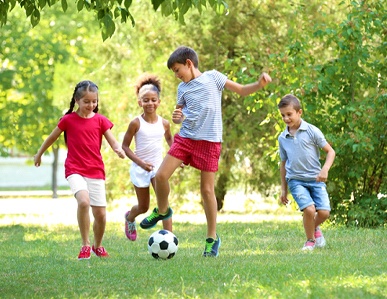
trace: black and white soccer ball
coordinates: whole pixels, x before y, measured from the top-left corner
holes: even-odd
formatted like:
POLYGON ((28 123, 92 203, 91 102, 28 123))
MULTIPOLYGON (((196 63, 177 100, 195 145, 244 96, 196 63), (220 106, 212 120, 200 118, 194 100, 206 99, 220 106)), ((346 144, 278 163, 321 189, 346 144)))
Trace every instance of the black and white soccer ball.
POLYGON ((175 255, 178 249, 178 240, 176 236, 171 232, 167 230, 158 230, 152 234, 149 238, 148 243, 148 250, 151 255, 156 259, 164 259, 162 260, 170 259, 175 255))

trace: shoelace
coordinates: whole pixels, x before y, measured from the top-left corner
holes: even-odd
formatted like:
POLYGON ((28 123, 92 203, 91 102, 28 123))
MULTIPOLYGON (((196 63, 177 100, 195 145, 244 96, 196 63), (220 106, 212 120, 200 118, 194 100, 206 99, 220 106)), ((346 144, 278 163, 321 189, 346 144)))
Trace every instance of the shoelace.
POLYGON ((148 217, 148 221, 150 221, 159 216, 159 214, 158 213, 153 211, 151 215, 148 217))
POLYGON ((99 247, 101 248, 97 248, 96 250, 98 254, 102 254, 106 252, 105 248, 103 247, 99 247))
POLYGON ((208 242, 206 242, 206 245, 205 252, 211 252, 214 242, 215 244, 215 239, 214 241, 210 243, 208 242))
POLYGON ((90 247, 86 246, 83 246, 81 249, 81 253, 86 253, 90 251, 90 247))
POLYGON ((132 223, 128 223, 128 228, 130 232, 137 230, 136 229, 135 223, 134 222, 132 223))

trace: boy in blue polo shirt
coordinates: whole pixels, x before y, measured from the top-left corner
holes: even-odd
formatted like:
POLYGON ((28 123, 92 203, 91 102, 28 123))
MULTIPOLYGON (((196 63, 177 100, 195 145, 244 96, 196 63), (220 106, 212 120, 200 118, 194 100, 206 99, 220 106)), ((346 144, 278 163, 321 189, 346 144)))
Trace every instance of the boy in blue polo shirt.
POLYGON ((308 123, 301 118, 302 112, 301 105, 299 99, 293 95, 289 94, 282 98, 278 105, 282 118, 286 125, 286 128, 278 138, 281 162, 280 172, 281 176, 281 201, 284 205, 289 203, 287 196, 289 189, 299 208, 303 213, 303 220, 304 228, 307 240, 301 250, 312 250, 316 247, 324 247, 326 243, 325 239, 319 227, 329 217, 330 211, 330 204, 325 182, 327 181, 328 176, 328 172, 333 163, 335 156, 335 152, 325 138, 322 132, 316 127, 308 123), (319 160, 320 156, 320 148, 327 153, 326 159, 322 168, 319 160))
POLYGON ((172 211, 169 205, 168 197, 170 192, 169 179, 177 168, 183 163, 191 166, 201 171, 200 187, 203 205, 207 221, 207 235, 203 257, 218 257, 221 241, 216 231, 217 215, 217 205, 214 188, 215 182, 215 174, 218 169, 218 163, 221 151, 222 133, 222 119, 221 102, 222 92, 224 88, 243 96, 249 95, 265 87, 272 80, 268 74, 262 73, 258 80, 252 84, 243 85, 228 79, 225 75, 215 70, 200 72, 198 68, 199 61, 198 56, 194 50, 188 47, 183 46, 176 49, 170 56, 167 63, 168 68, 174 72, 175 76, 182 81, 178 87, 177 104, 172 116, 172 121, 177 124, 182 124, 179 133, 175 135, 173 143, 156 174, 155 178, 156 184, 156 194, 158 207, 154 209, 152 214, 144 219, 140 225, 143 229, 148 229, 156 225, 158 221, 171 217, 172 211))

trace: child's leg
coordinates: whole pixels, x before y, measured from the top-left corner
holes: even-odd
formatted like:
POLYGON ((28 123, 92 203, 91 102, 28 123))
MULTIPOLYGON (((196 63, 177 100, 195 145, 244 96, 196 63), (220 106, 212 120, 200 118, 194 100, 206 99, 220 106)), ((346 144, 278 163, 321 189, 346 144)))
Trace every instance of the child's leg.
POLYGON ((94 244, 95 248, 98 248, 102 246, 102 240, 104 235, 106 224, 106 207, 100 206, 92 206, 92 211, 94 218, 93 228, 94 234, 94 244))
POLYGON ((217 213, 217 203, 215 195, 214 187, 215 179, 215 173, 211 172, 201 171, 201 187, 200 185, 202 200, 203 198, 203 205, 207 221, 207 239, 208 237, 216 239, 217 213))
POLYGON ((149 208, 150 200, 150 192, 149 187, 143 188, 139 188, 135 186, 134 185, 135 191, 137 196, 138 204, 133 206, 130 211, 129 216, 128 214, 127 220, 131 222, 134 222, 136 217, 139 215, 147 212, 149 208))
POLYGON ((169 179, 177 168, 181 165, 182 161, 168 154, 167 154, 159 168, 156 174, 155 179, 155 191, 157 199, 158 210, 160 214, 164 214, 168 211, 169 203, 168 197, 170 192, 169 179))
POLYGON ((318 210, 315 216, 315 228, 316 228, 326 220, 328 219, 330 215, 330 211, 328 210, 318 210))
POLYGON ((316 212, 315 207, 314 205, 310 205, 303 210, 303 221, 305 233, 308 240, 314 240, 315 222, 315 216, 316 212))
POLYGON ((90 246, 89 234, 90 228, 90 214, 89 216, 90 202, 89 194, 86 190, 82 190, 74 194, 78 204, 77 213, 78 227, 79 225, 79 227, 82 240, 82 245, 85 246, 90 246))

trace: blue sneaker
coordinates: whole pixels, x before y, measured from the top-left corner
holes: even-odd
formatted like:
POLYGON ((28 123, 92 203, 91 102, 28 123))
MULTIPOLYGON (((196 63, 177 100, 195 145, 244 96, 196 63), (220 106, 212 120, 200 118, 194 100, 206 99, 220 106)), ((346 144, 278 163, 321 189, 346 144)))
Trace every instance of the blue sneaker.
POLYGON ((203 257, 216 257, 219 255, 219 251, 218 251, 221 244, 221 240, 219 236, 217 234, 217 239, 215 240, 212 238, 207 238, 206 241, 205 249, 203 253, 203 257))
POLYGON ((157 224, 158 221, 163 220, 169 219, 172 216, 173 212, 171 208, 169 206, 168 209, 167 213, 163 215, 158 213, 158 208, 154 208, 153 212, 147 217, 143 219, 141 223, 140 222, 140 227, 144 229, 149 229, 153 227, 157 224))

